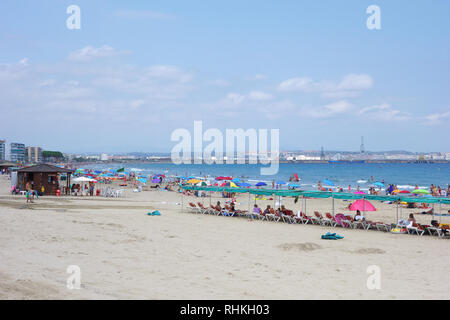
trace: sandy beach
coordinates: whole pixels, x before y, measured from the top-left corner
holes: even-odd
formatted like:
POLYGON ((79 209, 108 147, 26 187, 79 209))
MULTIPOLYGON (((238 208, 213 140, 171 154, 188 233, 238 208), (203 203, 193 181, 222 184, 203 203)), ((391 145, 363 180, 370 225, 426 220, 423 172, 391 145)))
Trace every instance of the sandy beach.
MULTIPOLYGON (((175 192, 151 191, 136 193, 126 188, 122 198, 82 197, 61 197, 45 196, 28 205, 24 196, 12 196, 9 192, 10 182, 5 175, 0 177, 0 299, 450 299, 450 290, 444 285, 450 280, 450 276, 446 269, 450 262, 450 257, 446 254, 450 241, 427 236, 398 235, 382 232, 269 222, 235 218, 193 214, 181 211, 181 196, 175 192), (67 289, 67 267, 75 264, 81 269, 81 289, 67 289), (381 288, 373 290, 367 288, 367 267, 377 265, 381 273, 381 288), (336 241, 321 240, 320 236, 328 231, 337 232, 346 238, 336 241), (162 216, 148 216, 147 212, 159 210, 162 216)), ((365 214, 375 221, 395 222, 395 211, 392 205, 375 202, 378 211, 365 214)), ((308 199, 308 215, 315 209, 323 213, 331 210, 331 200, 308 199)), ((283 203, 296 212, 301 204, 294 204, 292 199, 285 199, 283 203)), ((348 202, 335 201, 336 212, 344 212, 348 202)), ((238 199, 240 209, 248 209, 248 199, 246 195, 238 199)), ((431 216, 416 216, 418 222, 429 223, 431 216)), ((258 201, 258 206, 272 205, 274 201, 258 201)), ((184 197, 184 205, 198 199, 184 197)), ((402 215, 418 211, 405 209, 402 215)), ((218 195, 211 202, 219 200, 218 195)), ((204 202, 209 205, 209 197, 204 202)))

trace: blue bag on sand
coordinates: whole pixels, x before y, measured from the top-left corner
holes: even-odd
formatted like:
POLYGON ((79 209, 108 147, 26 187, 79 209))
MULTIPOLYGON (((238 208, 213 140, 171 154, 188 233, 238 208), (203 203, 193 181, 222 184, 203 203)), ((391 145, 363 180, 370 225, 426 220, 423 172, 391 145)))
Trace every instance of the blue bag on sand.
POLYGON ((335 234, 337 233, 332 233, 328 232, 327 234, 321 236, 321 239, 330 240, 337 240, 342 239, 345 237, 335 234))
POLYGON ((154 211, 149 213, 146 215, 155 216, 159 216, 162 214, 157 210, 154 211))

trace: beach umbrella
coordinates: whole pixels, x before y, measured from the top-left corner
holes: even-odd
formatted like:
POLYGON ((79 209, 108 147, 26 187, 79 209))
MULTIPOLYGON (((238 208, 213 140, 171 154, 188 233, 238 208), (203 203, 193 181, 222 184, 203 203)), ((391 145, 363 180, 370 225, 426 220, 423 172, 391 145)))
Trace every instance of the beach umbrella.
POLYGON ((195 185, 200 186, 207 186, 208 185, 207 182, 203 181, 200 182, 195 185))
POLYGON ((252 185, 248 183, 243 182, 245 183, 242 183, 238 186, 243 187, 249 187, 252 185))
POLYGON ((332 181, 325 179, 323 181, 324 185, 330 186, 334 186, 334 183, 332 181))
POLYGON ((202 180, 195 179, 191 179, 186 182, 189 184, 196 184, 200 182, 202 182, 202 180))
POLYGON ((358 211, 356 210, 365 211, 376 211, 376 208, 368 201, 364 199, 359 199, 361 200, 357 200, 351 204, 350 209, 352 211, 358 211))
POLYGON ((422 189, 415 189, 415 190, 411 192, 414 194, 430 194, 430 192, 426 190, 422 189))
POLYGON ((268 185, 264 182, 258 182, 255 186, 259 187, 260 186, 266 186, 268 185))
POLYGON ((410 191, 406 190, 401 190, 397 189, 392 192, 395 193, 408 194, 412 193, 410 191))
POLYGON ((230 177, 218 176, 220 177, 216 177, 215 180, 219 181, 228 180, 232 180, 232 178, 230 177))
POLYGON ((72 182, 97 182, 96 180, 91 178, 85 177, 77 177, 72 180, 72 182))
POLYGON ((294 188, 298 188, 301 186, 299 185, 294 183, 290 183, 289 186, 294 188))
POLYGON ((365 192, 361 191, 358 191, 354 192, 354 194, 365 194, 365 192))
POLYGON ((138 178, 138 181, 145 184, 146 182, 147 184, 147 179, 143 178, 138 178))
POLYGON ((284 185, 287 183, 285 181, 279 180, 281 181, 277 181, 276 184, 279 185, 284 185))
POLYGON ((384 187, 384 184, 380 182, 376 182, 372 184, 381 188, 382 187, 384 187))
POLYGON ((152 179, 152 183, 160 183, 160 179, 152 179))
POLYGON ((236 183, 239 183, 240 181, 240 179, 239 178, 235 178, 230 181, 232 181, 236 183))

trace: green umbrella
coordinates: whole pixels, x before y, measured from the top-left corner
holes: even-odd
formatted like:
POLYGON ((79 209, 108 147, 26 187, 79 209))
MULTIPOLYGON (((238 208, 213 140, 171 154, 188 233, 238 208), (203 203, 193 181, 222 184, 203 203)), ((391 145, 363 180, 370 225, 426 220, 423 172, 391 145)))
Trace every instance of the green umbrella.
POLYGON ((414 194, 430 194, 430 192, 426 190, 422 189, 417 189, 411 192, 414 194))

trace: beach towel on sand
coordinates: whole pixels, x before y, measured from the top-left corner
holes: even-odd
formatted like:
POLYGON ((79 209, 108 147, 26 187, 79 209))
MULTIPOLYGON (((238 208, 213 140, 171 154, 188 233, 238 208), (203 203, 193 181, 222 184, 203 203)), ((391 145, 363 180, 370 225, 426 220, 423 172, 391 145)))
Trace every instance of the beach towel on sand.
POLYGON ((345 237, 335 234, 337 233, 332 233, 328 232, 327 234, 321 236, 321 239, 330 240, 337 240, 342 239, 345 237))
POLYGON ((155 211, 147 213, 147 215, 154 216, 159 216, 162 214, 157 210, 155 210, 155 211))

